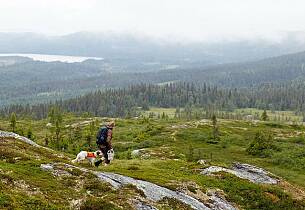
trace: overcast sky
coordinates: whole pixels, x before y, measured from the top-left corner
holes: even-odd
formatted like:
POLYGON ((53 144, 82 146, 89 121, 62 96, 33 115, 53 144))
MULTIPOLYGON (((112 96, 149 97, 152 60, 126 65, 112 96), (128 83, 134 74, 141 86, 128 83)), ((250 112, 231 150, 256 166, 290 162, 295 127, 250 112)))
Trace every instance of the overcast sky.
POLYGON ((278 38, 278 34, 287 31, 305 31, 305 0, 0 0, 0 32, 35 32, 56 35, 71 33, 79 31, 108 32, 124 32, 135 34, 144 34, 150 36, 170 39, 193 40, 215 40, 225 38, 252 38, 256 37, 271 38, 278 38))

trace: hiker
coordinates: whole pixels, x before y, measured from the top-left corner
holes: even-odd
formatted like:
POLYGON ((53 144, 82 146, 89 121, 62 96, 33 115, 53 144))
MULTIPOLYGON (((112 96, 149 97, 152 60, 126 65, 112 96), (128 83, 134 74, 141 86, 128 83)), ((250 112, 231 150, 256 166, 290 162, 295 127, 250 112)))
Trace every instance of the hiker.
MULTIPOLYGON (((112 157, 109 157, 108 158, 109 153, 111 156, 113 155, 112 142, 111 144, 112 139, 113 129, 115 126, 114 120, 105 126, 100 128, 100 129, 97 134, 97 140, 96 142, 98 147, 103 154, 103 156, 105 160, 105 166, 109 164, 112 157)), ((95 162, 95 166, 98 167, 102 161, 103 160, 100 160, 95 162)))

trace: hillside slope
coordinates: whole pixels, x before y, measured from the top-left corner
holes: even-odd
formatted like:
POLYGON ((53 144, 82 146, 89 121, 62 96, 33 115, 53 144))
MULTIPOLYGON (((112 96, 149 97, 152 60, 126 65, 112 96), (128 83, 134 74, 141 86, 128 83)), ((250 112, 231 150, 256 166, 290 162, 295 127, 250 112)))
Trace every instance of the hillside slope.
MULTIPOLYGON (((209 137, 210 123, 206 120, 185 123, 172 121, 150 121, 149 123, 136 120, 118 120, 114 145, 117 157, 109 167, 92 168, 86 163, 76 166, 71 164, 72 155, 51 150, 40 146, 30 140, 8 132, 0 132, 0 166, 1 181, 0 208, 13 209, 19 206, 23 209, 44 208, 62 209, 69 208, 92 209, 96 208, 103 209, 275 209, 305 209, 305 194, 302 189, 304 176, 301 155, 304 148, 299 136, 303 133, 303 129, 289 125, 257 124, 253 125, 247 122, 221 121, 220 125, 222 130, 221 140, 218 144, 212 143, 209 137), (247 135, 249 139, 257 129, 274 132, 280 138, 276 142, 277 150, 268 158, 253 157, 246 154, 243 148, 249 144, 243 135, 247 135), (268 167, 274 174, 248 164, 238 163, 230 164, 237 161, 245 162, 268 167), (189 141, 194 149, 192 162, 185 160, 192 158, 188 152, 190 148, 189 141), (287 155, 291 156, 285 161, 294 161, 293 165, 288 165, 282 162, 287 155), (131 147, 135 149, 129 159, 127 154, 131 147), (197 156, 205 159, 198 162, 193 161, 197 156), (281 175, 291 181, 293 185, 277 175, 281 175)), ((85 129, 90 119, 70 119, 65 123, 68 130, 63 132, 63 139, 69 134, 69 126, 78 125, 85 129)), ((46 130, 44 121, 33 122, 37 136, 37 142, 42 143, 46 130)), ((78 138, 72 141, 83 146, 79 147, 85 148, 84 139, 78 138)), ((75 146, 69 145, 72 151, 75 146)))
MULTIPOLYGON (((305 81, 305 52, 298 52, 300 53, 289 54, 276 57, 267 58, 262 60, 250 62, 226 64, 203 68, 178 70, 172 70, 159 72, 158 74, 163 81, 184 81, 198 83, 202 83, 204 82, 220 86, 229 87, 247 87, 258 86, 265 83, 279 84, 294 81, 305 81)), ((152 74, 146 77, 151 78, 153 82, 157 74, 152 74)))
POLYGON ((0 208, 55 208, 66 209, 70 208, 91 209, 157 209, 152 204, 166 208, 167 204, 159 204, 169 198, 169 206, 172 205, 179 209, 229 209, 234 210, 235 208, 216 192, 206 195, 207 199, 206 204, 182 192, 177 192, 151 183, 112 173, 105 173, 70 165, 66 163, 68 158, 49 149, 40 146, 28 139, 13 133, 5 132, 0 131, 1 157, 1 181, 0 208), (121 197, 123 192, 125 198, 121 197), (49 162, 44 165, 43 162, 49 162), (120 199, 118 203, 116 199, 120 199))

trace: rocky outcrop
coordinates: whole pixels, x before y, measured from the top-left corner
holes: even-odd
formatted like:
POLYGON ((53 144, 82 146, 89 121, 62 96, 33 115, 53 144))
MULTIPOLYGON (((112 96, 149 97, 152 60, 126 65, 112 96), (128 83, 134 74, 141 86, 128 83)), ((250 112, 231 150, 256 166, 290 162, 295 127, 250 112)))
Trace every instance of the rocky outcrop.
POLYGON ((280 180, 271 176, 275 176, 270 173, 261 168, 254 166, 248 164, 234 163, 231 169, 215 166, 211 166, 203 170, 202 170, 201 174, 206 175, 213 175, 218 172, 226 172, 234 175, 240 178, 249 180, 250 181, 254 183, 269 184, 278 184, 280 180))
POLYGON ((46 171, 51 171, 54 176, 72 176, 72 174, 65 170, 58 169, 54 169, 53 165, 51 164, 41 164, 40 166, 41 170, 46 171))
MULTIPOLYGON (((210 203, 206 204, 185 193, 172 190, 147 181, 141 180, 136 179, 118 174, 107 172, 102 172, 79 167, 73 165, 61 163, 48 163, 46 164, 41 164, 40 168, 44 171, 49 171, 55 176, 71 176, 70 169, 79 169, 80 171, 95 174, 100 180, 108 183, 117 189, 125 185, 130 185, 130 184, 135 186, 144 193, 145 197, 148 201, 156 202, 160 201, 165 198, 173 198, 178 200, 184 203, 197 210, 214 209, 220 210, 221 209, 226 209, 230 210, 236 209, 226 201, 214 195, 209 196, 210 203)), ((9 138, 14 138, 31 145, 37 147, 48 149, 37 144, 31 140, 11 132, 6 132, 0 131, 0 137, 9 138)), ((136 209, 157 209, 150 205, 144 203, 139 202, 136 209)))
POLYGON ((15 133, 11 132, 1 131, 0 129, 0 139, 1 137, 4 138, 14 138, 26 143, 36 147, 43 147, 39 145, 33 141, 25 137, 19 135, 15 133))
MULTIPOLYGON (((146 199, 150 201, 156 202, 160 201, 165 198, 173 198, 178 200, 188 205, 196 210, 206 210, 210 209, 221 210, 235 210, 236 208, 222 197, 215 193, 209 193, 208 197, 209 203, 205 204, 202 202, 182 192, 177 192, 155 184, 146 181, 140 180, 125 176, 113 173, 107 172, 101 172, 87 169, 67 164, 63 165, 68 169, 75 168, 80 170, 84 172, 89 172, 95 174, 102 181, 109 183, 113 188, 117 189, 126 185, 130 185, 130 184, 135 186, 144 193, 146 199)), ((48 170, 53 172, 58 170, 54 168, 61 163, 55 163, 53 164, 42 164, 41 167, 44 170, 48 170)), ((137 209, 157 209, 151 205, 145 204, 139 204, 137 209)))
MULTIPOLYGON (((173 198, 178 200, 190 206, 194 209, 198 210, 211 209, 205 205, 201 202, 190 196, 183 193, 174 191, 160 186, 146 181, 140 180, 125 176, 113 173, 95 171, 67 164, 64 164, 66 168, 76 168, 84 172, 90 172, 96 175, 101 181, 105 181, 111 185, 116 189, 117 189, 125 185, 129 185, 130 184, 135 186, 145 194, 146 199, 157 202, 165 198, 173 198)), ((53 164, 42 164, 41 167, 44 170, 50 170, 52 173, 58 169, 53 168, 59 163, 53 164)))
POLYGON ((147 149, 143 148, 144 149, 137 149, 132 151, 131 153, 131 157, 134 158, 148 159, 152 156, 151 155, 147 149))
POLYGON ((184 203, 189 205, 194 209, 209 209, 208 207, 199 201, 190 196, 183 193, 177 192, 157 185, 146 181, 134 179, 135 178, 128 177, 121 175, 112 173, 100 172, 94 172, 101 180, 106 181, 112 180, 110 184, 114 182, 115 182, 114 187, 119 187, 125 185, 131 184, 136 186, 139 189, 143 191, 147 199, 154 201, 159 201, 166 197, 169 198, 174 198, 184 203))
POLYGON ((157 208, 140 200, 135 199, 134 201, 133 199, 133 204, 136 210, 158 210, 157 208))
MULTIPOLYGON (((63 164, 66 169, 71 169, 75 168, 80 170, 84 172, 91 173, 95 174, 100 180, 108 183, 116 189, 130 184, 135 186, 144 193, 146 199, 150 201, 156 202, 160 201, 165 198, 173 198, 178 200, 190 206, 194 209, 202 210, 206 209, 225 210, 233 210, 237 209, 227 201, 226 201, 224 197, 215 192, 208 192, 208 201, 207 205, 198 200, 182 192, 174 191, 147 181, 140 180, 125 176, 113 173, 96 171, 67 164, 63 164)), ((53 164, 43 164, 40 166, 42 170, 49 171, 53 174, 56 175, 59 173, 53 173, 58 171, 56 166, 62 163, 55 163, 53 164)), ((136 206, 138 210, 139 209, 157 209, 149 204, 138 202, 136 206)), ((60 174, 65 175, 64 172, 60 174)), ((62 168, 62 166, 59 167, 62 168)))
POLYGON ((145 149, 135 149, 137 150, 133 150, 131 153, 131 157, 133 158, 137 158, 140 157, 143 153, 145 149))
POLYGON ((226 200, 223 194, 219 193, 223 191, 212 190, 209 190, 207 193, 207 194, 212 202, 213 203, 209 206, 213 209, 221 210, 228 209, 232 210, 236 209, 233 205, 226 200))

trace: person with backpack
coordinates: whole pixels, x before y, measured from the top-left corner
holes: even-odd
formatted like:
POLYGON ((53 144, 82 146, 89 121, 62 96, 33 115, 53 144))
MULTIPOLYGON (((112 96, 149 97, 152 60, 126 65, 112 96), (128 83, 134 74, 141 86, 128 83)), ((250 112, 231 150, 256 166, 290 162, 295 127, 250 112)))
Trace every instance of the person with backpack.
MULTIPOLYGON (((115 127, 115 122, 113 121, 107 124, 107 125, 100 128, 97 134, 97 138, 96 142, 98 147, 102 153, 105 160, 105 165, 106 165, 110 164, 110 160, 113 158, 108 157, 109 154, 113 154, 112 143, 113 128, 115 127)), ((97 168, 103 160, 99 160, 94 163, 97 168)))

